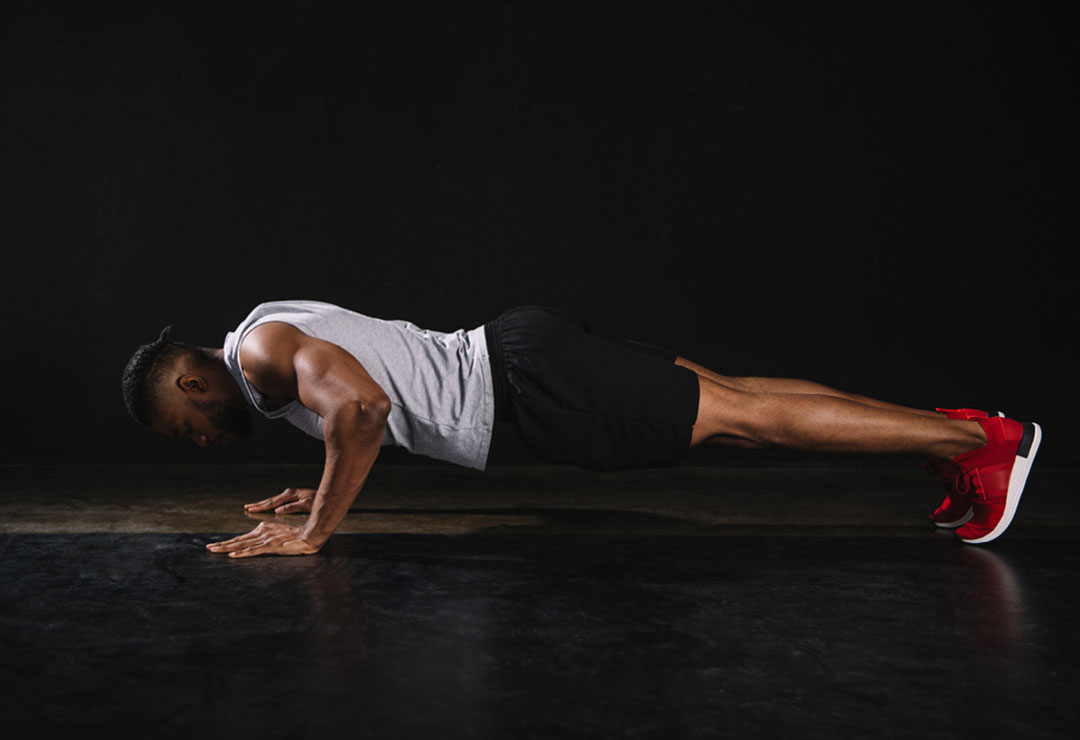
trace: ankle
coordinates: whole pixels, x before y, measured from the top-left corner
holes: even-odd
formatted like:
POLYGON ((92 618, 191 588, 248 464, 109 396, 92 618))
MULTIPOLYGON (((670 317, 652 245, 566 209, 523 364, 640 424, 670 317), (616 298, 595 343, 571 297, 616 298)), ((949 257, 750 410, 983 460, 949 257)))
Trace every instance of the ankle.
POLYGON ((953 425, 957 436, 946 446, 951 453, 950 459, 979 449, 986 446, 989 440, 982 426, 978 421, 954 420, 953 425))

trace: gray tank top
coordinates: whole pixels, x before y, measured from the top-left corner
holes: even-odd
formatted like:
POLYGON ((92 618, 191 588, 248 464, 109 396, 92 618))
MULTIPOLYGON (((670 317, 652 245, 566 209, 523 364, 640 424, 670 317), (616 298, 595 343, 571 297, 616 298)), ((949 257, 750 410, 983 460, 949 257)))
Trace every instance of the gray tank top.
POLYGON ((393 401, 382 444, 401 446, 417 454, 481 470, 486 467, 494 420, 494 399, 490 361, 483 326, 447 332, 424 330, 408 321, 373 318, 333 304, 309 300, 286 300, 261 303, 224 340, 225 363, 247 400, 267 418, 283 418, 313 437, 323 440, 323 418, 296 401, 270 412, 266 397, 248 383, 240 367, 239 348, 248 331, 266 322, 285 322, 309 335, 338 345, 353 355, 393 401))

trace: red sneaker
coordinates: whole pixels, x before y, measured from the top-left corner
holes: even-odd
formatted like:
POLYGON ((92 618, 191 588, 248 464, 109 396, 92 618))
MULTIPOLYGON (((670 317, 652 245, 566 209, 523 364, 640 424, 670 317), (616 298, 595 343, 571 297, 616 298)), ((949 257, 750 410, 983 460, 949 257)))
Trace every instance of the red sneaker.
MULTIPOLYGON (((929 517, 937 527, 954 529, 968 523, 974 514, 970 495, 958 493, 957 481, 961 473, 960 469, 948 461, 932 458, 922 465, 924 469, 941 478, 946 494, 944 501, 929 517)), ((942 413, 951 419, 976 420, 990 416, 987 412, 975 409, 951 409, 935 408, 937 412, 942 413)), ((999 411, 996 415, 1003 417, 1003 413, 999 411)))
POLYGON ((957 529, 957 535, 965 542, 973 544, 989 542, 1003 534, 1013 520, 1033 462, 1041 442, 1042 435, 1040 425, 1029 422, 1023 423, 1001 417, 977 419, 988 439, 986 446, 953 458, 951 462, 960 468, 961 474, 957 481, 957 490, 970 494, 974 513, 970 521, 957 529))

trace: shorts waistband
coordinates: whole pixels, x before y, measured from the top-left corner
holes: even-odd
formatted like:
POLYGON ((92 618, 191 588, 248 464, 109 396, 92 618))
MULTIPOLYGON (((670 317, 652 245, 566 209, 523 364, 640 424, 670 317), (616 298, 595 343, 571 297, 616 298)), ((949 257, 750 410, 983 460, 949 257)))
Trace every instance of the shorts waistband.
POLYGON ((512 413, 508 403, 508 395, 504 356, 499 329, 497 325, 498 318, 484 323, 484 330, 491 367, 494 394, 495 416, 496 421, 507 421, 512 419, 512 413))

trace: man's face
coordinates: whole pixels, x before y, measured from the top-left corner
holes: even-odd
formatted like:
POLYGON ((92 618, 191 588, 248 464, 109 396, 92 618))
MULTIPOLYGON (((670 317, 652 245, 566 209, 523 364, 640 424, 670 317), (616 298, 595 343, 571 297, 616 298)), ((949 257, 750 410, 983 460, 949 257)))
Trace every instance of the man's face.
POLYGON ((254 430, 253 419, 247 404, 241 400, 193 399, 182 399, 163 404, 154 426, 160 432, 166 435, 180 438, 189 437, 199 446, 221 445, 239 439, 250 439, 254 430))

